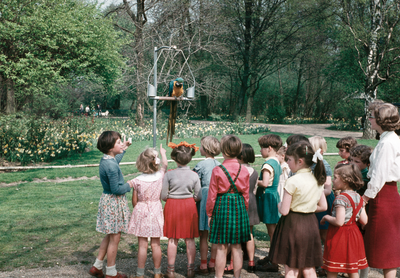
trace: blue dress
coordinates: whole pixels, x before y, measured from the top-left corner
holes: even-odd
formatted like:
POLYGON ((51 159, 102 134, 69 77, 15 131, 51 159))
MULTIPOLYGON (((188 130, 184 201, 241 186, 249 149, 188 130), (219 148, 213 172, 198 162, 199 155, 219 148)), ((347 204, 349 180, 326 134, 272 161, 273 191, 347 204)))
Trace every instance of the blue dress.
MULTIPOLYGON (((278 187, 282 170, 280 164, 277 160, 273 159, 269 159, 263 164, 269 164, 273 168, 274 172, 274 177, 272 185, 266 188, 258 187, 256 194, 258 213, 260 220, 261 221, 266 224, 277 224, 281 216, 278 210, 278 204, 280 201, 280 197, 278 191, 278 187)), ((263 170, 260 174, 259 180, 263 180, 263 170)))
POLYGON ((201 183, 201 191, 202 197, 201 201, 196 203, 199 217, 199 231, 210 230, 208 223, 208 217, 206 213, 206 206, 208 194, 209 186, 211 178, 212 171, 214 167, 222 164, 216 160, 211 158, 207 158, 196 165, 193 169, 199 176, 201 183))

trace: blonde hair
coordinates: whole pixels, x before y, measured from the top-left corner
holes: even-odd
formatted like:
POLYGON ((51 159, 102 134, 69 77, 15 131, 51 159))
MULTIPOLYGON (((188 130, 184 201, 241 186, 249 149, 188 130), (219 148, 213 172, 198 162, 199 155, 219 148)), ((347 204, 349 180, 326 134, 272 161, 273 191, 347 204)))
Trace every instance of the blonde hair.
POLYGON ((311 144, 314 151, 315 152, 320 148, 323 153, 325 153, 327 150, 327 143, 324 137, 318 136, 314 136, 309 138, 308 137, 310 144, 311 144))
POLYGON ((147 148, 146 150, 141 153, 138 157, 136 161, 136 166, 139 172, 150 174, 157 172, 159 169, 159 164, 156 164, 156 158, 158 154, 158 152, 153 148, 147 148))
POLYGON ((201 146, 205 152, 209 155, 214 157, 220 154, 220 143, 217 138, 216 138, 212 136, 206 136, 201 139, 201 146))

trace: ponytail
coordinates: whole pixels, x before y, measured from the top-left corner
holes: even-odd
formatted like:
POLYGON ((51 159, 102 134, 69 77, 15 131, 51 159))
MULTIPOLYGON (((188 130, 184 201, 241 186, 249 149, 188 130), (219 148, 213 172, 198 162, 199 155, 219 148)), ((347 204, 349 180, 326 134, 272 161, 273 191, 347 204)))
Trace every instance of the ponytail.
MULTIPOLYGON (((298 142, 293 144, 289 146, 286 152, 286 155, 293 156, 296 160, 300 159, 300 158, 304 160, 305 164, 309 167, 310 167, 314 164, 313 159, 315 153, 311 145, 308 141, 300 141, 298 142)), ((313 172, 315 178, 316 178, 318 185, 322 185, 325 183, 326 179, 326 173, 324 164, 322 159, 317 159, 316 166, 313 172)))

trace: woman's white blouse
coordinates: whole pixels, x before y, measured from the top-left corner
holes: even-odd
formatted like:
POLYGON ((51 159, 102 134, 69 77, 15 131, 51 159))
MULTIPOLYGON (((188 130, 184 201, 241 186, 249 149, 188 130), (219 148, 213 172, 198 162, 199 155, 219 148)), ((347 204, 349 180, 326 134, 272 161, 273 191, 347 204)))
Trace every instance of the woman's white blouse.
POLYGON ((379 142, 373 151, 370 157, 370 165, 368 175, 370 179, 366 190, 364 195, 370 198, 374 199, 386 182, 400 181, 400 139, 394 131, 386 131, 381 134, 379 142))

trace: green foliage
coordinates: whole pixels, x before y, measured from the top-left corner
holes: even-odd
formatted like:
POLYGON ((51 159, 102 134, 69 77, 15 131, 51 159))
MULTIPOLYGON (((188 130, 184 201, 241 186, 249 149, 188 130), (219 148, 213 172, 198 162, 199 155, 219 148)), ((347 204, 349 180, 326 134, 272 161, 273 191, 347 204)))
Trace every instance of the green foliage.
POLYGON ((44 99, 51 106, 49 99, 37 96, 50 96, 54 93, 55 85, 62 86, 73 80, 77 82, 92 74, 99 77, 98 81, 108 93, 113 93, 112 85, 120 75, 120 70, 123 65, 121 57, 118 52, 122 44, 110 21, 104 18, 94 3, 77 0, 50 0, 30 1, 4 0, 0 3, 1 16, 0 21, 0 33, 2 38, 0 42, 0 71, 1 81, 12 80, 14 85, 15 95, 19 103, 30 102, 35 109, 42 105, 40 101, 44 99))
POLYGON ((360 119, 359 121, 351 120, 353 121, 346 121, 343 119, 341 120, 334 120, 329 128, 329 129, 334 130, 344 130, 355 131, 359 131, 361 128, 361 123, 360 119))
POLYGON ((21 115, 10 115, 8 116, 0 116, 0 156, 11 162, 19 162, 23 165, 33 162, 46 162, 67 157, 75 153, 82 153, 87 147, 91 146, 90 138, 89 134, 94 127, 89 120, 85 118, 79 118, 70 117, 63 120, 50 120, 43 118, 38 118, 21 115))
POLYGON ((267 114, 268 122, 275 123, 282 123, 285 117, 286 113, 284 107, 279 106, 275 106, 273 107, 272 107, 267 110, 267 114))

